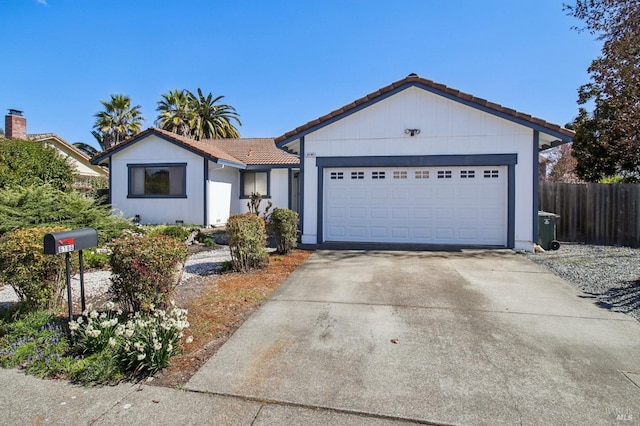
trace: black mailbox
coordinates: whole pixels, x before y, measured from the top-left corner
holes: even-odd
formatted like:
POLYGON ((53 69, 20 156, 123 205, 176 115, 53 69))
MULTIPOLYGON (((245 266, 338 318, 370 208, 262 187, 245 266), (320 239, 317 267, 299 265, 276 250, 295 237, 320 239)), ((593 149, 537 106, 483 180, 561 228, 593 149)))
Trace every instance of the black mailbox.
POLYGON ((97 231, 93 228, 83 228, 74 230, 46 234, 44 237, 44 254, 59 254, 73 252, 98 246, 98 236, 97 231))

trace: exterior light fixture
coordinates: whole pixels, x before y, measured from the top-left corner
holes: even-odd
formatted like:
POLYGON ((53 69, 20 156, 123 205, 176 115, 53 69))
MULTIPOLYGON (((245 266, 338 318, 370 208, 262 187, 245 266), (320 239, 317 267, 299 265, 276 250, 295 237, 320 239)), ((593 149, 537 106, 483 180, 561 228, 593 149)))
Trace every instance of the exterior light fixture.
POLYGON ((404 132, 405 134, 409 134, 410 136, 414 136, 418 134, 420 134, 420 129, 405 129, 404 132))

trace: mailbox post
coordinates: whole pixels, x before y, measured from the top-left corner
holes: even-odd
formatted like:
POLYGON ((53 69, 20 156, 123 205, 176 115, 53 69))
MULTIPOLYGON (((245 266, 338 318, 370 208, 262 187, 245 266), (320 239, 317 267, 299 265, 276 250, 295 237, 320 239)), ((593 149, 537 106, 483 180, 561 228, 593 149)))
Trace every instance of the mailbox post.
POLYGON ((44 236, 44 254, 58 255, 64 253, 66 265, 66 279, 68 306, 69 321, 73 320, 70 267, 70 252, 79 251, 79 271, 80 279, 81 301, 82 310, 86 310, 85 301, 84 282, 83 259, 83 250, 97 246, 97 231, 93 228, 83 228, 79 229, 54 233, 49 233, 44 236))

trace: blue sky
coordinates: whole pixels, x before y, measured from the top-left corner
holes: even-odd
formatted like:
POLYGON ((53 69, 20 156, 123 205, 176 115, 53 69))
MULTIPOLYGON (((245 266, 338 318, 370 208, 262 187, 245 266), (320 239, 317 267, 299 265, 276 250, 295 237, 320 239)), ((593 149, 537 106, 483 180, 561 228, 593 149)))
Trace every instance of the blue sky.
POLYGON ((124 93, 143 108, 144 128, 153 126, 159 95, 175 88, 224 95, 224 102, 235 106, 243 122, 239 129, 243 137, 276 137, 412 73, 564 126, 577 114, 577 88, 588 81, 587 66, 600 52, 600 44, 589 33, 578 33, 570 28, 581 23, 563 13, 561 0, 201 0, 0 0, 0 31, 2 66, 0 77, 0 108, 3 117, 9 108, 24 110, 29 133, 53 132, 70 142, 85 142, 97 146, 91 134, 95 113, 101 109, 99 101, 114 93, 124 93))

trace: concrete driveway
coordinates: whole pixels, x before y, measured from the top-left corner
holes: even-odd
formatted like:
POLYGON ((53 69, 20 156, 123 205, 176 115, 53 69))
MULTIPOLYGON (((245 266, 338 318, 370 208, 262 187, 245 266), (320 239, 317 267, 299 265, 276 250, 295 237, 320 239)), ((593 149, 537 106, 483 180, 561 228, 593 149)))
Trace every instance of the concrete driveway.
POLYGON ((304 423, 304 418, 295 418, 295 408, 310 408, 333 413, 357 414, 374 422, 398 420, 443 424, 637 424, 640 420, 640 323, 627 316, 598 308, 575 288, 523 257, 510 251, 469 251, 453 252, 351 251, 321 251, 314 253, 234 335, 185 387, 190 390, 234 396, 293 408, 287 418, 273 419, 275 423, 304 423))

